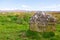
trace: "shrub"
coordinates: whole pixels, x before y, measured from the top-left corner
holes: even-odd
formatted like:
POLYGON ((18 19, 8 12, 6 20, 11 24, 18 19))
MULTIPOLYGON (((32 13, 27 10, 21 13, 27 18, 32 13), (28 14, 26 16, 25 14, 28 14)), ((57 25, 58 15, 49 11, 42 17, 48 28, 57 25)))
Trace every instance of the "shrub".
POLYGON ((38 32, 36 32, 28 30, 26 33, 27 37, 31 37, 33 39, 39 39, 40 37, 38 32))
POLYGON ((51 40, 59 40, 57 38, 53 37, 51 38, 49 39, 51 40))
POLYGON ((41 35, 45 38, 49 38, 55 36, 54 32, 45 32, 41 35))

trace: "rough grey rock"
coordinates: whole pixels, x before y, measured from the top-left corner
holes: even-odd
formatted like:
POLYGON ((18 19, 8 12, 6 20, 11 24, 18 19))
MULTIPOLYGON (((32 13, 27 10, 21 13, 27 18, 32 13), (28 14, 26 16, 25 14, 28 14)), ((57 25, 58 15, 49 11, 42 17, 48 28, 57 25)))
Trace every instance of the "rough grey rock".
POLYGON ((44 32, 55 31, 55 24, 56 20, 53 16, 49 15, 42 11, 40 12, 36 12, 30 19, 30 29, 31 31, 44 32))

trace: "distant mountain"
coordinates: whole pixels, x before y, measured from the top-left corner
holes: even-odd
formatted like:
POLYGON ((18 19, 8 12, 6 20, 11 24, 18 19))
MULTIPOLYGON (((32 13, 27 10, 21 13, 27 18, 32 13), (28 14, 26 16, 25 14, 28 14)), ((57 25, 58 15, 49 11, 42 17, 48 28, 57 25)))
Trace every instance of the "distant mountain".
MULTIPOLYGON (((26 10, 0 10, 0 12, 32 12, 33 11, 26 10)), ((60 12, 60 11, 44 11, 47 12, 60 12)), ((36 11, 34 9, 33 12, 39 12, 41 11, 36 11)))
POLYGON ((32 11, 24 10, 0 10, 0 12, 30 12, 32 11))

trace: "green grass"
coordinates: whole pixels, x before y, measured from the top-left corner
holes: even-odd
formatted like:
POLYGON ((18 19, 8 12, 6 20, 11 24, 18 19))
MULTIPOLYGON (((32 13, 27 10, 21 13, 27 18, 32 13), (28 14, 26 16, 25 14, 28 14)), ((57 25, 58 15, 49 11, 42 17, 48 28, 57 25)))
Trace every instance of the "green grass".
MULTIPOLYGON (((22 24, 11 23, 7 22, 8 23, 0 23, 0 40, 47 40, 47 38, 41 37, 41 35, 39 36, 38 34, 40 33, 34 32, 29 31, 29 25, 27 24, 24 25, 22 24), (21 32, 25 32, 27 36, 27 38, 25 37, 20 37, 24 34, 21 32), (21 33, 22 33, 22 34, 21 35, 21 33), (30 38, 31 37, 33 38, 30 38)), ((59 40, 60 38, 60 34, 59 29, 60 31, 59 27, 60 25, 57 25, 56 35, 57 33, 57 35, 52 38, 48 38, 48 39, 49 40, 57 40, 58 39, 59 40)))
POLYGON ((56 24, 56 30, 55 35, 53 34, 54 35, 53 38, 50 34, 52 33, 48 34, 50 33, 44 33, 44 34, 36 32, 30 31, 29 28, 29 21, 30 15, 27 15, 27 13, 24 17, 12 16, 14 15, 10 16, 12 15, 5 16, 1 15, 0 18, 0 40, 60 40, 60 24, 56 24))
POLYGON ((22 30, 23 31, 27 31, 29 28, 29 26, 27 22, 26 21, 23 21, 23 18, 22 20, 21 19, 17 19, 17 17, 15 16, 7 17, 9 16, 2 16, 4 15, 0 16, 0 40, 22 40, 24 39, 19 36, 22 30), (21 20, 22 22, 22 23, 18 23, 20 24, 16 23, 16 19, 17 20, 21 20), (25 22, 24 24, 23 22, 24 22, 25 22))
POLYGON ((26 30, 24 31, 28 30, 28 25, 21 25, 14 23, 7 23, 3 25, 0 24, 0 40, 14 40, 19 38, 20 40, 20 37, 18 36, 20 32, 21 31, 26 30))

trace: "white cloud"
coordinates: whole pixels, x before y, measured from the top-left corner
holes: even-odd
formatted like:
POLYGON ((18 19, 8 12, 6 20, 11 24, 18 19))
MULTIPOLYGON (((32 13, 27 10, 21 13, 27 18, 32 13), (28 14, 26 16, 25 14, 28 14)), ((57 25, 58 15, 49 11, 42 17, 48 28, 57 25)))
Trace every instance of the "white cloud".
POLYGON ((60 4, 58 5, 54 5, 48 6, 50 5, 46 6, 42 6, 41 5, 40 10, 47 11, 60 11, 60 4))
POLYGON ((32 7, 27 5, 22 5, 22 9, 25 10, 35 10, 46 11, 60 11, 60 4, 56 5, 54 5, 42 6, 35 8, 32 7))
POLYGON ((14 10, 18 8, 16 8, 0 8, 0 10, 14 10))
POLYGON ((30 8, 30 6, 26 5, 21 5, 22 8, 30 8))
POLYGON ((27 5, 21 5, 20 8, 16 7, 17 8, 7 8, 9 7, 5 8, 0 8, 0 10, 14 10, 18 9, 25 10, 35 10, 46 11, 60 11, 60 4, 56 5, 52 5, 42 6, 38 7, 40 6, 35 7, 33 6, 34 7, 27 5))
POLYGON ((21 5, 23 11, 24 10, 33 10, 31 9, 33 8, 28 5, 21 5))

